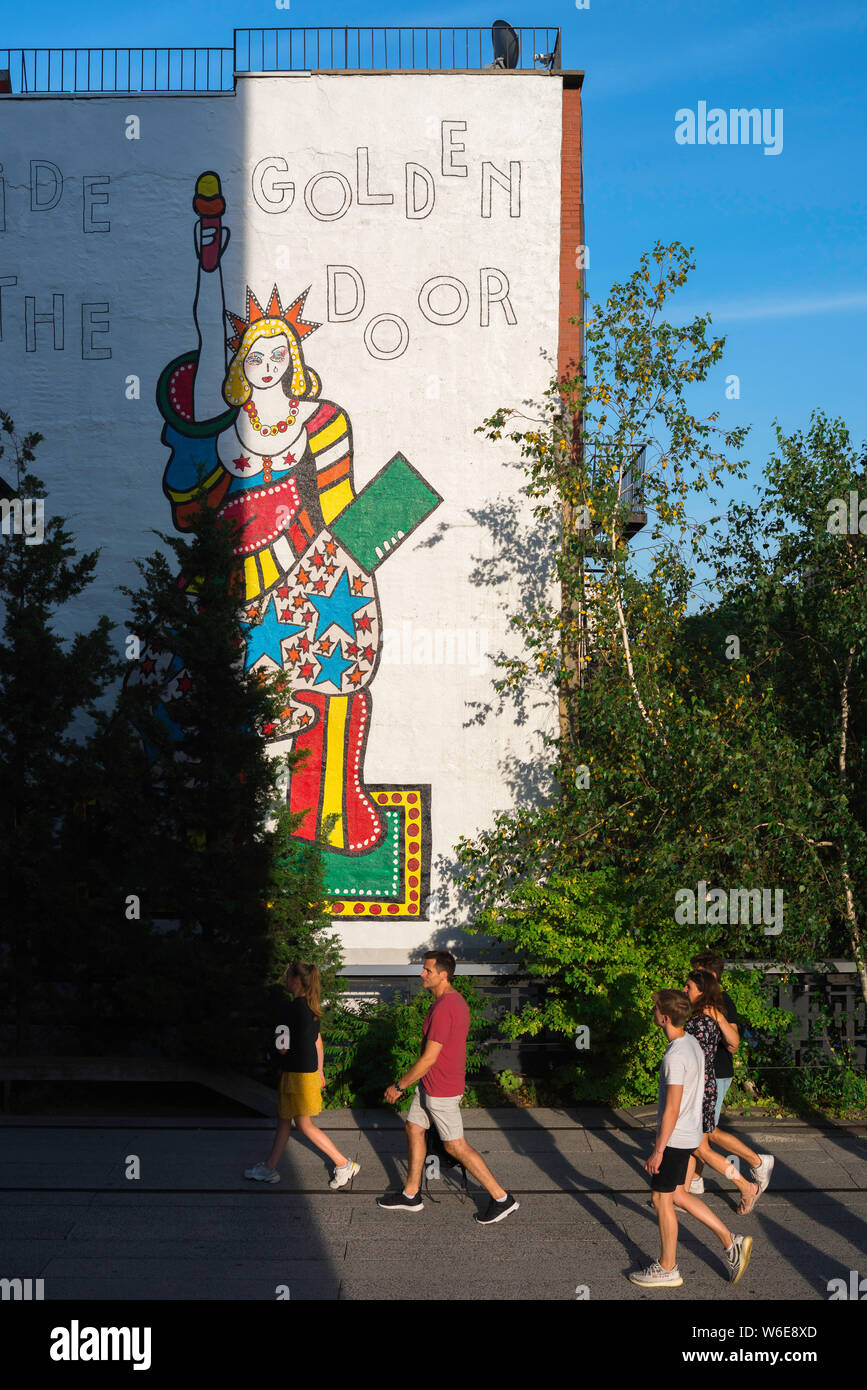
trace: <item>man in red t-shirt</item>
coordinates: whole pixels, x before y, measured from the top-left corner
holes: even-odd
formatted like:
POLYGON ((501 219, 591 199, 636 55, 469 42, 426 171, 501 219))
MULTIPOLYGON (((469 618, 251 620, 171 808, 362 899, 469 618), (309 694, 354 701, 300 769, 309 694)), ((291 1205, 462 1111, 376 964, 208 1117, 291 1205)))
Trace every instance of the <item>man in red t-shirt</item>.
POLYGON ((451 984, 457 966, 454 957, 447 951, 434 951, 425 956, 421 977, 423 987, 433 995, 433 1001, 424 1021, 422 1057, 384 1093, 388 1103, 395 1103, 408 1087, 421 1080, 421 1089, 416 1092, 405 1123, 409 1150, 409 1174, 404 1190, 377 1199, 377 1205, 388 1210, 421 1211, 424 1205, 419 1192, 426 1151, 425 1133, 432 1118, 447 1151, 486 1189, 491 1198, 486 1212, 473 1218, 478 1224, 493 1224, 519 1208, 519 1202, 498 1184, 480 1155, 464 1139, 460 1103, 465 1087, 466 1043, 470 1021, 468 1005, 451 984))

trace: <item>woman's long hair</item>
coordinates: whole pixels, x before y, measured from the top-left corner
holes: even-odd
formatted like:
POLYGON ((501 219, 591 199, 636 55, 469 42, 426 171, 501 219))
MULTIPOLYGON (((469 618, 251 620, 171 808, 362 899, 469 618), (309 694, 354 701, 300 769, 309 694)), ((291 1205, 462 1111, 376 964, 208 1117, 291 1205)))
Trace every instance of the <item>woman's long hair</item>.
POLYGON ((223 386, 223 397, 229 405, 242 406, 252 397, 252 388, 244 373, 244 361, 258 339, 285 335, 289 346, 292 369, 286 372, 281 383, 283 395, 300 399, 318 397, 321 387, 320 378, 306 364, 298 337, 284 319, 267 317, 257 320, 246 329, 230 364, 223 386))
POLYGON ((691 972, 687 978, 695 983, 701 991, 701 995, 693 1004, 691 1017, 694 1017, 712 1006, 724 1013, 724 1008, 721 987, 713 974, 706 970, 699 969, 691 972))
POLYGON ((294 961, 287 967, 286 976, 287 983, 290 977, 300 979, 302 987, 302 995, 314 1016, 318 1018, 322 1017, 321 996, 321 982, 319 970, 315 964, 294 961))

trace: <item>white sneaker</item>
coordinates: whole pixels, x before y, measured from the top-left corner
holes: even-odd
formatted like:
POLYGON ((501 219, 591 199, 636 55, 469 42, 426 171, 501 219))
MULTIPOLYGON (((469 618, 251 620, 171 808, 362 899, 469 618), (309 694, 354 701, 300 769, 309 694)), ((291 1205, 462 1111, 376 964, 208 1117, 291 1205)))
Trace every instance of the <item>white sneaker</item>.
POLYGON ((264 1163, 260 1163, 244 1171, 244 1177, 251 1180, 273 1183, 281 1181, 279 1173, 275 1170, 269 1169, 264 1163))
POLYGON ((328 1183, 331 1190, 337 1190, 345 1186, 357 1175, 360 1170, 360 1165, 356 1162, 349 1160, 346 1165, 340 1166, 335 1166, 333 1179, 328 1183))
POLYGON ((628 1275, 629 1281, 641 1287, 681 1287, 683 1283, 677 1264, 671 1271, 665 1271, 658 1261, 641 1271, 633 1272, 628 1275))
POLYGON ((775 1161, 773 1156, 765 1154, 759 1154, 760 1162, 758 1167, 750 1168, 752 1178, 759 1188, 759 1196, 765 1191, 769 1184, 775 1161))
POLYGON ((737 1283, 749 1265, 753 1240, 751 1236, 733 1235, 733 1243, 729 1250, 724 1251, 723 1257, 727 1264, 730 1282, 737 1283))
POLYGON ((699 1196, 704 1194, 705 1188, 703 1178, 699 1176, 692 1179, 689 1190, 690 1195, 694 1195, 699 1196))

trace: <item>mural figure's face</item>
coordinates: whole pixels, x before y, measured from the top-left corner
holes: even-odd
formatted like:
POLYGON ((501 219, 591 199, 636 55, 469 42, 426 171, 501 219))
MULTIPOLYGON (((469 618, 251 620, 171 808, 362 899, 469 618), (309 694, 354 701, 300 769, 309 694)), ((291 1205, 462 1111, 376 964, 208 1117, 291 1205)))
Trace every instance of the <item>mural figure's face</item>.
POLYGON ((285 333, 274 337, 260 337, 254 342, 243 363, 245 377, 252 387, 258 389, 269 389, 279 383, 290 368, 291 360, 288 339, 285 333))

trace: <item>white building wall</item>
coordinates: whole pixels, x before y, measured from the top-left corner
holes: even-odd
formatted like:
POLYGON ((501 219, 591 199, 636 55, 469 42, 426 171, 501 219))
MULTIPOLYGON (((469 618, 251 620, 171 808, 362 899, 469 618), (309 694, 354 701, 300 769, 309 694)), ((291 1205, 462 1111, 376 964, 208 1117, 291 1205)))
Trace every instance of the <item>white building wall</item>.
MULTIPOLYGON (((5 99, 0 106, 0 161, 2 168, 0 402, 20 427, 43 433, 36 471, 48 483, 48 512, 67 515, 80 548, 103 547, 96 581, 69 615, 79 627, 108 612, 121 646, 128 609, 118 586, 139 581, 133 562, 156 547, 153 529, 171 530, 170 508, 160 485, 168 457, 153 391, 167 361, 197 344, 191 309, 196 275, 191 202, 197 175, 208 168, 220 173, 232 240, 223 260, 227 307, 242 315, 248 285, 263 303, 276 282, 285 305, 310 286, 303 316, 322 325, 303 346, 328 398, 338 401, 352 421, 356 491, 399 450, 443 498, 442 504, 377 571, 386 649, 376 679, 365 775, 370 782, 431 784, 432 892, 429 921, 340 921, 348 961, 398 962, 437 933, 447 902, 437 860, 510 803, 499 768, 511 751, 526 758, 528 735, 504 716, 468 726, 469 702, 490 698, 493 655, 508 642, 503 589, 479 589, 469 575, 494 544, 478 515, 520 485, 512 445, 493 445, 472 431, 499 405, 542 396, 556 359, 560 244, 561 84, 540 74, 505 80, 447 73, 438 75, 275 76, 239 79, 235 95, 5 99), (436 276, 454 277, 465 290, 466 310, 458 323, 432 323, 418 304, 421 288, 436 276), (407 348, 391 361, 380 355, 397 339, 396 325, 386 320, 364 341, 378 315, 398 316, 406 326, 407 348), (351 267, 364 287, 364 307, 353 318, 354 278, 342 272, 329 302, 329 266, 351 267), (507 286, 508 302, 485 305, 484 284, 507 286), (140 397, 129 399, 131 377, 140 379, 140 397)), ((428 303, 442 314, 461 304, 460 290, 443 288, 428 303)))

